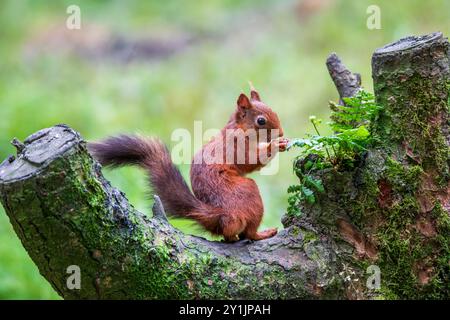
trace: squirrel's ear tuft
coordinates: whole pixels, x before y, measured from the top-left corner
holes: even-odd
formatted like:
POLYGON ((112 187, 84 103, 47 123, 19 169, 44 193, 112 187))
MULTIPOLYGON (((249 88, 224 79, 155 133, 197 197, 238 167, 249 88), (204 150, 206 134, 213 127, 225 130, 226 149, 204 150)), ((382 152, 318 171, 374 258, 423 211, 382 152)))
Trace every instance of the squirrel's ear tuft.
POLYGON ((252 82, 249 81, 250 91, 252 101, 253 100, 257 101, 261 101, 259 94, 254 87, 252 83, 252 82))
POLYGON ((241 93, 238 98, 237 102, 237 106, 242 109, 250 109, 252 107, 249 98, 243 93, 241 93))

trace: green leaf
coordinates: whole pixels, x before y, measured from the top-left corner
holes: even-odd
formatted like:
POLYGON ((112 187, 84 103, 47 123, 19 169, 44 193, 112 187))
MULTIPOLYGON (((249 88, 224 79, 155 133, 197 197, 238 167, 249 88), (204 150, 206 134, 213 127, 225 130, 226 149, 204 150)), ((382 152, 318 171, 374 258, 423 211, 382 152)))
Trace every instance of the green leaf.
POLYGON ((302 188, 302 193, 304 196, 307 202, 311 204, 315 203, 315 199, 314 192, 306 186, 302 185, 301 190, 302 188))
POLYGON ((370 136, 370 134, 366 127, 363 125, 357 128, 353 129, 346 130, 339 134, 340 137, 342 137, 353 140, 364 140, 370 136))
POLYGON ((320 179, 316 179, 310 176, 305 176, 303 183, 308 187, 314 189, 319 192, 322 193, 325 191, 321 180, 320 179))
POLYGON ((312 161, 308 160, 304 166, 305 171, 306 170, 309 170, 313 167, 314 163, 312 161))
POLYGON ((299 185, 293 185, 289 186, 287 191, 288 193, 292 193, 299 192, 301 189, 299 185))

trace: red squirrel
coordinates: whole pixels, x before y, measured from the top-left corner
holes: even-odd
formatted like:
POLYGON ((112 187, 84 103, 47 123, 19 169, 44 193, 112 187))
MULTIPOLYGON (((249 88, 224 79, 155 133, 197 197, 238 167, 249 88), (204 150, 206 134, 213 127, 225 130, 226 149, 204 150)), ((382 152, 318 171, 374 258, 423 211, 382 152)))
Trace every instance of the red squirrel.
POLYGON ((245 175, 261 168, 279 151, 285 151, 288 141, 282 138, 283 131, 277 114, 262 102, 257 91, 251 85, 250 98, 243 93, 239 95, 236 109, 223 129, 205 145, 193 158, 190 173, 192 193, 179 171, 172 161, 168 149, 159 139, 142 137, 133 135, 122 135, 108 138, 102 141, 89 143, 88 147, 92 154, 102 165, 115 167, 135 163, 148 171, 151 186, 162 202, 169 214, 193 219, 213 235, 223 235, 226 242, 233 242, 241 239, 258 240, 269 238, 277 234, 277 228, 268 229, 260 232, 257 231, 262 219, 264 210, 262 200, 256 182, 245 175), (226 161, 225 154, 229 151, 236 152, 239 147, 234 142, 244 134, 245 138, 244 150, 245 160, 242 164, 233 156, 233 161, 226 161), (251 148, 247 132, 255 132, 259 143, 255 148, 251 148), (230 132, 238 132, 235 137, 226 135, 230 132), (266 161, 261 160, 263 152, 267 154, 266 161), (233 144, 231 148, 226 144, 232 140, 233 144), (256 155, 256 161, 250 162, 250 158, 255 159, 256 155))

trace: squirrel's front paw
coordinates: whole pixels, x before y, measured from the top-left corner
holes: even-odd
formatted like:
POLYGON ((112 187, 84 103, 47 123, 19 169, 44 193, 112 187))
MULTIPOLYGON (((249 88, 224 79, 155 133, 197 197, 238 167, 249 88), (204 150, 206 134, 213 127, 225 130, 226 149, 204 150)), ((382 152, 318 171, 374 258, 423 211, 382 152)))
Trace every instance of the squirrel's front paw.
POLYGON ((286 151, 289 141, 287 138, 278 138, 271 141, 271 144, 275 150, 282 152, 286 151))

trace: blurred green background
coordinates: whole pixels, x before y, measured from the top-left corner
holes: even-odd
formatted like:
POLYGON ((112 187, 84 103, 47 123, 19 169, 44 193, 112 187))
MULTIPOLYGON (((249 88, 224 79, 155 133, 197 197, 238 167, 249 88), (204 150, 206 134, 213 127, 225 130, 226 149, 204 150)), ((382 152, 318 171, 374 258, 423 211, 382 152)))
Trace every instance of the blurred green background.
MULTIPOLYGON (((194 120, 202 120, 204 129, 222 127, 234 109, 237 96, 243 90, 248 92, 247 81, 252 81, 265 101, 279 114, 287 137, 300 137, 312 131, 307 118, 311 113, 327 119, 329 100, 337 100, 337 95, 324 64, 329 53, 336 51, 350 69, 361 73, 364 87, 371 92, 370 58, 374 49, 407 35, 441 31, 448 36, 450 32, 450 0, 369 1, 329 0, 239 1, 235 0, 157 1, 33 1, 3 0, 0 12, 0 160, 15 152, 8 142, 14 137, 21 139, 42 128, 61 123, 69 124, 89 140, 123 132, 139 132, 160 137, 170 145, 172 130, 185 127, 192 132, 194 120), (367 6, 377 4, 381 10, 381 30, 369 30, 366 26, 367 6), (67 6, 77 4, 81 10, 81 30, 66 29, 67 6)), ((41 276, 14 233, 6 215, 0 206, 0 299, 59 299, 58 295, 41 276)), ((262 227, 281 227, 280 219, 286 208, 286 187, 296 182, 290 166, 294 153, 283 153, 278 174, 270 176, 253 175, 262 191, 266 212, 262 227)), ((137 168, 125 168, 115 171, 104 171, 113 184, 125 192, 130 202, 143 212, 151 214, 145 177, 137 168)), ((186 221, 174 221, 176 226, 188 233, 206 236, 186 221)), ((181 166, 184 175, 188 178, 189 165, 181 166)))

